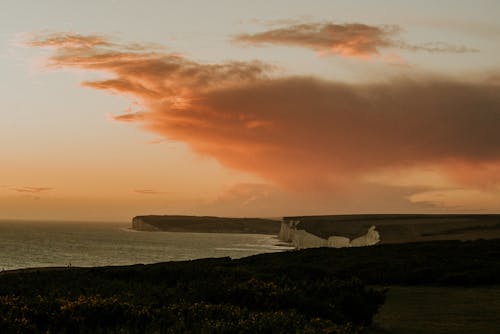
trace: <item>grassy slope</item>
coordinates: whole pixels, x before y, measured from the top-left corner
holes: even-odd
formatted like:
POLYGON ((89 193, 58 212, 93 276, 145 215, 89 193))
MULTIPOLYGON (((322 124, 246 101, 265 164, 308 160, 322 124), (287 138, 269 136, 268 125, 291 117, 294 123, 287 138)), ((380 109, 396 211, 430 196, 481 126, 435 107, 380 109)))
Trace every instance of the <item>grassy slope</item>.
POLYGON ((500 322, 500 240, 465 241, 446 241, 404 244, 382 245, 371 247, 333 250, 329 249, 312 249, 284 254, 259 255, 239 260, 241 262, 269 268, 269 270, 300 271, 306 266, 313 275, 326 268, 336 276, 344 277, 354 275, 369 283, 388 287, 387 299, 374 321, 378 330, 373 332, 384 334, 394 334, 433 333, 440 334, 463 333, 499 333, 500 322))
POLYGON ((466 333, 471 334, 492 334, 500 332, 500 286, 472 287, 467 288, 459 287, 412 287, 393 286, 389 289, 386 302, 375 319, 376 326, 380 328, 380 333, 407 334, 425 334, 429 333, 444 334, 466 333))
POLYGON ((275 274, 297 272, 297 279, 302 275, 315 275, 319 273, 327 273, 334 276, 344 278, 355 276, 369 284, 392 285, 459 285, 500 284, 500 238, 495 240, 422 242, 405 244, 384 244, 368 247, 334 249, 330 248, 316 248, 283 253, 265 254, 257 255, 233 261, 234 265, 241 265, 261 271, 275 274))

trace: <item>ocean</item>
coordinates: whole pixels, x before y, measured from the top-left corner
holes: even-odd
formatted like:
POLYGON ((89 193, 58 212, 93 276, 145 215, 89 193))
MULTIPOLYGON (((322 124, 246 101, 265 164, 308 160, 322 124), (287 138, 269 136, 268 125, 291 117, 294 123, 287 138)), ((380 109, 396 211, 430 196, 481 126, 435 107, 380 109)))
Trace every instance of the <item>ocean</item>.
POLYGON ((190 233, 174 232, 140 232, 129 229, 130 224, 124 223, 25 222, 17 221, 0 221, 0 270, 8 270, 24 268, 59 266, 76 266, 80 267, 143 264, 168 261, 186 260, 211 257, 225 257, 238 258, 261 253, 276 252, 290 249, 290 247, 278 245, 279 241, 275 236, 251 234, 190 233))

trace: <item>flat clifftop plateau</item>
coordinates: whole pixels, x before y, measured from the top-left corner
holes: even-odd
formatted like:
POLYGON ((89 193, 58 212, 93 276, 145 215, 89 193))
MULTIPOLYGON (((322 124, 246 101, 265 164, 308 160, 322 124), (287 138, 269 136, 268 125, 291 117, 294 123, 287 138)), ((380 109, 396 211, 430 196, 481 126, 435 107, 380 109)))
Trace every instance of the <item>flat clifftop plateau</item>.
POLYGON ((182 232, 217 233, 235 233, 264 234, 277 235, 281 225, 280 221, 270 219, 256 218, 230 218, 224 217, 202 216, 163 215, 147 215, 134 217, 132 221, 132 229, 142 231, 159 231, 182 232))
POLYGON ((333 236, 338 236, 351 239, 360 238, 373 226, 379 235, 379 243, 401 243, 421 241, 444 240, 467 240, 500 238, 500 215, 496 214, 367 214, 363 215, 344 215, 283 217, 284 225, 280 234, 280 239, 291 239, 293 233, 289 233, 288 230, 301 230, 323 240, 327 240, 333 236))

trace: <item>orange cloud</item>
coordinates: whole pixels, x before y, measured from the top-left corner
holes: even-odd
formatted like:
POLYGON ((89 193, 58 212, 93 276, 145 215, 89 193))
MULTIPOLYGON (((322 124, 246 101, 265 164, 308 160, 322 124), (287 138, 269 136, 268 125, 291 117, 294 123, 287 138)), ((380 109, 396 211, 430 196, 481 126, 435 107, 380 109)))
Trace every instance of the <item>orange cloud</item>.
MULTIPOLYGON (((431 165, 460 182, 484 182, 482 170, 498 170, 500 163, 500 103, 499 84, 491 81, 483 82, 460 81, 447 78, 389 79, 382 83, 349 84, 310 77, 272 77, 272 67, 259 62, 229 62, 218 64, 201 64, 173 54, 158 52, 137 51, 117 44, 97 44, 89 48, 84 40, 82 47, 60 40, 58 46, 49 36, 47 46, 55 48, 50 60, 52 66, 104 71, 111 75, 107 80, 85 82, 84 86, 130 96, 140 101, 144 111, 116 116, 117 120, 138 123, 145 129, 168 139, 187 143, 195 152, 215 158, 224 166, 252 173, 286 187, 300 189, 313 189, 336 187, 362 179, 363 175, 388 170, 425 167, 431 165), (476 169, 466 179, 463 175, 464 168, 454 166, 466 166, 476 169)), ((377 47, 369 43, 355 45, 357 52, 375 52, 377 47)), ((43 40, 38 39, 37 46, 44 46, 43 40)))
POLYGON ((135 189, 131 191, 135 192, 133 193, 148 195, 155 195, 163 193, 155 190, 149 189, 135 189))
POLYGON ((33 187, 29 186, 27 187, 10 187, 9 190, 17 192, 26 193, 38 193, 46 191, 53 190, 53 188, 47 187, 33 187))
POLYGON ((441 190, 434 190, 421 192, 417 192, 408 197, 411 203, 424 204, 431 206, 455 211, 468 212, 480 211, 485 212, 498 212, 498 203, 500 203, 500 192, 496 191, 488 191, 473 189, 445 189, 441 190))
POLYGON ((322 54, 328 54, 344 56, 367 57, 379 54, 382 48, 399 48, 413 51, 446 52, 456 53, 473 52, 478 50, 469 47, 452 45, 442 42, 427 43, 420 45, 414 45, 394 39, 401 31, 400 27, 393 25, 373 26, 357 23, 340 24, 328 23, 304 23, 300 24, 293 24, 253 34, 241 34, 232 39, 236 42, 257 45, 268 44, 303 47, 313 50, 322 54))

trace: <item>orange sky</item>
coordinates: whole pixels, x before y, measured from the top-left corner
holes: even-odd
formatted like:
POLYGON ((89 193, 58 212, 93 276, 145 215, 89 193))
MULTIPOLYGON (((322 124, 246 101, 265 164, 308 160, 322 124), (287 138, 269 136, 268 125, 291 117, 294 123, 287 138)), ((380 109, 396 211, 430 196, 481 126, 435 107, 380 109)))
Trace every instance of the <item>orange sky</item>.
MULTIPOLYGON (((459 10, 444 19, 446 29, 401 7, 392 18, 374 15, 380 23, 373 23, 370 16, 362 15, 347 4, 338 5, 338 9, 358 17, 354 20, 327 19, 318 13, 305 17, 292 14, 301 7, 291 7, 288 17, 260 18, 236 11, 223 28, 213 21, 196 24, 191 37, 179 23, 165 26, 171 33, 182 32, 184 38, 168 38, 172 43, 158 43, 158 30, 142 41, 131 33, 118 37, 102 23, 100 32, 88 31, 74 15, 69 29, 63 24, 50 31, 16 28, 2 56, 9 61, 19 60, 7 73, 13 78, 4 102, 0 204, 0 218, 122 221, 138 214, 202 214, 244 216, 377 212, 500 212, 500 87, 498 62, 488 34, 477 30, 491 23, 486 12, 477 14, 472 21, 458 25, 459 10), (199 48, 182 48, 188 40, 199 48), (212 50, 215 45, 223 45, 218 53, 212 50), (211 37, 202 35, 206 25, 211 37)), ((251 15, 257 15, 261 7, 257 4, 251 15)))

